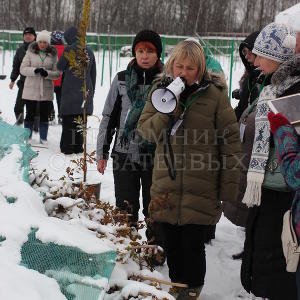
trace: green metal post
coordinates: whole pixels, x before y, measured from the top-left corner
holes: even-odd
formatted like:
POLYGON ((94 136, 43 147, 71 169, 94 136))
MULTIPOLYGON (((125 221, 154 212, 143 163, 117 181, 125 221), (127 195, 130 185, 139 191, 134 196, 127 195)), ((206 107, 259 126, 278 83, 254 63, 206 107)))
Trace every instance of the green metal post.
POLYGON ((119 49, 117 46, 116 55, 116 72, 118 70, 118 66, 119 56, 119 49))
POLYGON ((161 60, 164 64, 165 54, 165 37, 162 37, 162 51, 161 60))
POLYGON ((230 63, 230 75, 229 90, 229 98, 231 101, 231 97, 232 81, 233 65, 234 51, 234 40, 231 40, 231 48, 230 63))
POLYGON ((103 82, 104 68, 105 56, 106 44, 106 40, 104 40, 103 50, 102 65, 102 69, 101 82, 101 86, 103 86, 103 82))
POLYGON ((112 72, 113 58, 113 46, 111 46, 111 50, 109 56, 110 54, 110 84, 111 82, 112 72))

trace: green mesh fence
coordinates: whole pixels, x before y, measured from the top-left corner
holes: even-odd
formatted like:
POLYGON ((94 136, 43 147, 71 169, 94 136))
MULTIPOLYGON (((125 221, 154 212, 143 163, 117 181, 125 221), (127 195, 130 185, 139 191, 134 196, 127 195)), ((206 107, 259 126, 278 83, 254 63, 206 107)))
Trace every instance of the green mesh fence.
POLYGON ((79 249, 74 247, 58 245, 54 243, 43 243, 36 238, 35 234, 37 230, 35 227, 29 234, 27 242, 23 244, 21 251, 22 260, 21 265, 39 272, 55 279, 58 283, 62 292, 68 300, 98 300, 101 294, 104 295, 103 288, 93 283, 90 279, 98 280, 104 277, 109 279, 114 268, 116 256, 116 252, 112 251, 96 254, 88 254, 79 249))
POLYGON ((27 183, 28 181, 29 163, 32 158, 36 156, 36 152, 34 152, 28 144, 25 144, 25 141, 29 138, 30 134, 30 130, 17 126, 11 125, 5 122, 0 120, 0 160, 8 153, 11 151, 11 145, 15 144, 19 145, 19 148, 22 153, 22 157, 19 162, 20 164, 20 168, 23 168, 24 172, 23 173, 23 178, 27 183))

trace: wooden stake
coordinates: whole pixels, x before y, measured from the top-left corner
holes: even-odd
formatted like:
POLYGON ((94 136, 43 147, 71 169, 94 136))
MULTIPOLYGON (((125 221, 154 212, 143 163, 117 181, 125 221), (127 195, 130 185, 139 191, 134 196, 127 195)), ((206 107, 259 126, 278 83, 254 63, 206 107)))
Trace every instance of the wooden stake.
POLYGON ((158 279, 153 277, 148 276, 138 275, 137 277, 142 279, 143 280, 147 280, 155 282, 162 284, 173 286, 181 288, 187 288, 188 286, 187 284, 179 283, 170 282, 165 280, 158 279))

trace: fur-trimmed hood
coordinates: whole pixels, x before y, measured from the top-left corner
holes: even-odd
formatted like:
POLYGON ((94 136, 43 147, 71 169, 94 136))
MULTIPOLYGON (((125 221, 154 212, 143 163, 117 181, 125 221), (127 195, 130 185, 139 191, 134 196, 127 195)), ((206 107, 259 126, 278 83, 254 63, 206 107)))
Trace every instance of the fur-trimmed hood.
POLYGON ((206 79, 212 83, 217 87, 221 89, 225 89, 228 90, 228 87, 226 82, 225 75, 222 73, 216 73, 210 72, 208 71, 205 76, 205 80, 206 79))
MULTIPOLYGON (((28 47, 28 51, 30 51, 30 52, 38 54, 39 53, 39 49, 36 41, 32 42, 28 47)), ((54 46, 50 45, 49 45, 45 52, 50 55, 55 56, 57 55, 57 50, 54 46)))

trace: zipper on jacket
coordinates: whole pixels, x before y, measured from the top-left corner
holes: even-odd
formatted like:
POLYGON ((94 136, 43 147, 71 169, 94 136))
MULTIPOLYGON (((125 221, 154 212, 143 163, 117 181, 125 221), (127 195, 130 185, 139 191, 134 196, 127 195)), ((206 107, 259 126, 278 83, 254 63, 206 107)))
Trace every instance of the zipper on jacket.
POLYGON ((145 92, 146 78, 146 73, 147 72, 143 71, 143 97, 145 97, 145 92))
MULTIPOLYGON (((183 193, 183 178, 184 160, 184 136, 183 137, 183 142, 181 146, 182 161, 180 175, 180 194, 179 201, 178 218, 178 225, 182 224, 181 223, 181 208, 183 193)), ((182 123, 182 127, 183 135, 184 135, 184 120, 182 123)))

